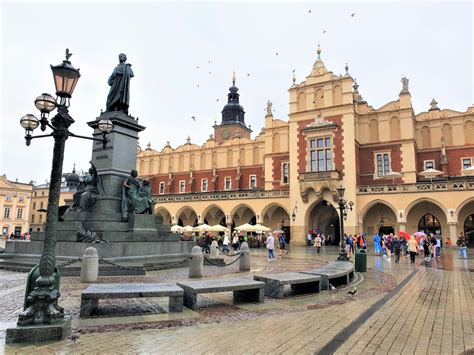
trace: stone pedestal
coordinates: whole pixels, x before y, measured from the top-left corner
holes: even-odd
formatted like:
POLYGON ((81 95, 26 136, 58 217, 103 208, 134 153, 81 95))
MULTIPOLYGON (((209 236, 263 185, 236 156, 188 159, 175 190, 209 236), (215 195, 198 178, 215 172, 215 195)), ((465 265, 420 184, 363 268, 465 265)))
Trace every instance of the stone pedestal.
POLYGON ((66 316, 63 320, 58 321, 52 324, 24 326, 18 326, 15 328, 8 328, 6 332, 6 337, 5 344, 22 343, 34 343, 63 340, 69 336, 71 331, 71 318, 66 316))
POLYGON ((99 263, 99 259, 98 254, 96 249, 92 247, 88 247, 85 251, 83 258, 82 256, 81 275, 81 283, 87 283, 96 282, 98 278, 99 263))
POLYGON ((248 242, 243 242, 240 249, 240 252, 242 255, 239 261, 239 271, 243 272, 248 271, 250 271, 250 258, 249 247, 247 243, 248 242))
POLYGON ((191 259, 189 263, 189 278, 201 278, 203 275, 203 264, 204 256, 203 256, 201 248, 199 246, 195 246, 192 250, 191 255, 191 259))
POLYGON ((218 254, 218 244, 216 240, 212 241, 210 248, 210 258, 217 258, 218 254))

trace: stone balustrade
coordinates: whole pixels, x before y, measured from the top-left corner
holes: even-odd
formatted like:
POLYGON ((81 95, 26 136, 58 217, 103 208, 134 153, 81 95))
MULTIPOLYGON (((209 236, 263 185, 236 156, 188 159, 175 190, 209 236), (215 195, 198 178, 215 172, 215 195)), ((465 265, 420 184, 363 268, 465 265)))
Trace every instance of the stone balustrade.
POLYGON ((157 203, 164 202, 177 202, 196 201, 219 200, 229 200, 252 199, 279 198, 289 198, 289 190, 241 190, 237 191, 208 192, 174 194, 160 195, 152 196, 156 199, 157 203))
POLYGON ((463 180, 465 181, 454 181, 432 182, 427 182, 411 184, 399 184, 377 185, 358 186, 357 190, 357 194, 375 194, 398 193, 409 193, 424 192, 431 191, 429 192, 456 191, 474 190, 474 181, 463 180))

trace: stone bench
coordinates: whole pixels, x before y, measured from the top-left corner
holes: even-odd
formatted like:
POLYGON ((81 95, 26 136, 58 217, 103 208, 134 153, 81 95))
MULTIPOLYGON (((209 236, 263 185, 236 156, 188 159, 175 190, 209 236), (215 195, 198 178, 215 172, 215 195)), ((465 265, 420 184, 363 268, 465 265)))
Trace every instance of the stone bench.
POLYGON ((255 302, 264 303, 264 295, 265 283, 245 278, 230 278, 228 279, 206 280, 186 281, 177 283, 184 291, 184 305, 189 308, 194 309, 197 307, 197 294, 204 293, 210 293, 232 291, 234 302, 255 302))
POLYGON ((320 292, 321 288, 321 275, 316 275, 306 274, 295 272, 290 272, 286 273, 261 275, 255 275, 254 280, 265 282, 265 296, 276 298, 284 298, 284 285, 290 285, 292 293, 296 294, 307 293, 320 292))
POLYGON ((332 262, 325 266, 320 268, 309 270, 301 271, 302 274, 318 275, 321 276, 321 290, 328 290, 330 282, 333 286, 347 285, 351 282, 354 277, 354 265, 352 262, 344 261, 335 261, 337 262, 332 262))
POLYGON ((99 299, 139 298, 148 297, 169 297, 169 312, 183 312, 183 289, 176 285, 161 283, 155 284, 145 283, 112 283, 110 284, 93 284, 83 291, 81 295, 81 304, 80 317, 89 317, 92 312, 93 311, 98 308, 99 299))

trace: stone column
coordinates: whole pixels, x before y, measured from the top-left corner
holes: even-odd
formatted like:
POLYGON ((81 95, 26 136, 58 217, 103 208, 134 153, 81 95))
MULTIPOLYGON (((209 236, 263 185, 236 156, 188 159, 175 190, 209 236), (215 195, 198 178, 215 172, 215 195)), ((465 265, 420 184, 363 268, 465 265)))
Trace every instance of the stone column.
POLYGON ((189 262, 189 278, 201 278, 203 275, 203 264, 204 256, 203 256, 201 248, 198 246, 194 246, 191 253, 191 258, 189 262))
MULTIPOLYGON (((457 236, 457 222, 450 222, 448 223, 449 227, 449 235, 451 239, 452 245, 456 246, 457 236)), ((444 237, 443 242, 445 242, 446 241, 444 237)))
POLYGON ((399 223, 398 228, 399 226, 399 231, 406 231, 406 224, 404 223, 399 223))

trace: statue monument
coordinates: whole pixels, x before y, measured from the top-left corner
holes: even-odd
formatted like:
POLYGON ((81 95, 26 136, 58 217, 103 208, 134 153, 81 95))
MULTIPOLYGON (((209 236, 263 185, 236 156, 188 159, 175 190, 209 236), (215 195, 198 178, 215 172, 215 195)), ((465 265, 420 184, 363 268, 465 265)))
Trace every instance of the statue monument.
MULTIPOLYGON (((58 221, 56 237, 56 252, 58 264, 72 258, 82 257, 85 249, 93 242, 100 258, 108 258, 117 262, 124 260, 132 260, 136 263, 152 260, 156 263, 173 263, 186 260, 195 243, 180 241, 176 235, 171 233, 169 224, 163 223, 163 219, 154 213, 155 202, 151 194, 151 187, 148 181, 140 179, 136 170, 138 134, 146 128, 139 124, 137 119, 128 114, 130 95, 130 80, 133 76, 130 64, 126 63, 126 55, 120 54, 118 64, 109 79, 110 90, 107 100, 107 110, 87 124, 94 129, 94 136, 101 139, 102 135, 97 126, 102 119, 109 119, 113 124, 113 130, 108 134, 109 141, 105 150, 101 142, 93 141, 89 173, 80 179, 80 185, 63 217, 63 221, 58 221)), ((38 261, 43 248, 44 232, 32 232, 30 243, 6 243, 4 261, 10 264, 16 257, 24 261, 24 255, 31 255, 32 260, 28 267, 38 261)), ((130 271, 120 270, 109 271, 101 266, 101 276, 104 272, 125 273, 130 271)), ((67 275, 69 267, 61 270, 62 275, 67 275)), ((67 155, 73 153, 66 150, 67 155)))
POLYGON ((111 86, 107 99, 106 106, 106 111, 120 111, 128 114, 129 101, 130 97, 130 79, 135 76, 129 63, 125 63, 127 59, 126 55, 120 52, 119 57, 119 64, 115 68, 108 81, 109 86, 111 86))

